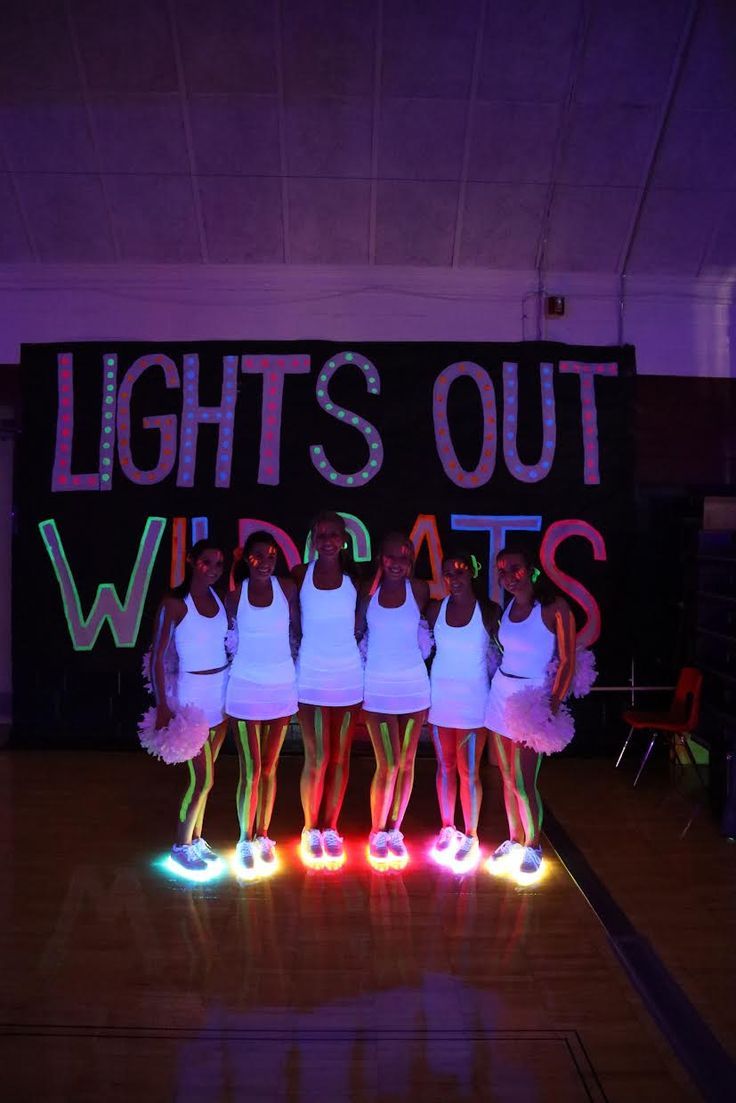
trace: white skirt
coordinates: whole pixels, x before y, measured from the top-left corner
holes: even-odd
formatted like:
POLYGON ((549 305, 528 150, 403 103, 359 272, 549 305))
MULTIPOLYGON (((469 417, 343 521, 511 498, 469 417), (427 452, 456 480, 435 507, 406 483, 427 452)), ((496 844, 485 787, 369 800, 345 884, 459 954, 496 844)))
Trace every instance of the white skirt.
POLYGON ((485 715, 488 693, 488 683, 487 676, 470 682, 433 676, 431 680, 431 704, 428 716, 428 721, 439 726, 464 730, 476 730, 485 726, 485 715))
POLYGON ((278 679, 267 683, 260 681, 256 682, 236 675, 231 675, 228 684, 225 705, 225 710, 228 715, 236 719, 253 720, 270 720, 295 714, 297 710, 297 698, 296 681, 293 663, 278 665, 284 669, 275 672, 272 668, 270 673, 278 675, 278 679))
POLYGON ((358 705, 363 699, 363 668, 359 652, 356 645, 353 652, 340 661, 328 666, 312 663, 300 654, 297 659, 296 668, 298 699, 300 703, 327 706, 345 706, 358 705))
POLYGON ((511 738, 506 718, 506 704, 509 699, 521 690, 530 687, 542 687, 545 683, 545 674, 535 678, 529 677, 514 677, 504 674, 499 668, 494 675, 489 692, 485 713, 485 726, 491 731, 511 738))
POLYGON ((370 654, 365 670, 364 697, 363 706, 365 710, 390 715, 400 715, 418 712, 427 708, 430 703, 430 692, 429 677, 423 661, 407 669, 389 672, 385 670, 371 671, 370 654))
POLYGON ((210 728, 223 722, 224 716, 225 698, 229 672, 229 667, 211 674, 198 674, 182 671, 178 673, 176 696, 179 705, 191 705, 201 709, 210 728))

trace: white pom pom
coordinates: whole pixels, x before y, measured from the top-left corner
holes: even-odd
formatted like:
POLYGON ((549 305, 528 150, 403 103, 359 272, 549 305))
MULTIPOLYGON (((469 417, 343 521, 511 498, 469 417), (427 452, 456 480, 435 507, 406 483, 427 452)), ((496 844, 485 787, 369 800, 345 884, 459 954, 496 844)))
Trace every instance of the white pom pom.
POLYGON ((589 648, 578 648, 576 652, 575 667, 571 688, 571 693, 576 699, 586 696, 590 691, 597 678, 598 674, 596 667, 594 654, 589 648))
POLYGON ((418 643, 421 655, 424 660, 428 659, 434 649, 435 643, 433 634, 426 619, 422 616, 419 621, 418 630, 418 643))
POLYGON ((149 708, 139 722, 138 731, 140 742, 147 752, 169 764, 185 762, 199 754, 207 740, 209 733, 209 729, 203 711, 192 705, 177 706, 177 712, 165 728, 156 730, 156 707, 149 708))
POLYGON ((561 703, 555 716, 550 712, 550 695, 547 687, 527 687, 512 695, 506 703, 506 719, 508 726, 507 735, 514 741, 527 746, 538 753, 549 754, 560 751, 569 744, 574 735, 574 721, 566 705, 561 703))
POLYGON ((490 678, 492 678, 501 665, 502 659, 502 652, 494 640, 489 638, 488 648, 486 654, 486 667, 490 678))
POLYGON ((226 653, 229 660, 232 660, 238 648, 239 636, 237 624, 228 630, 225 636, 224 643, 226 653))

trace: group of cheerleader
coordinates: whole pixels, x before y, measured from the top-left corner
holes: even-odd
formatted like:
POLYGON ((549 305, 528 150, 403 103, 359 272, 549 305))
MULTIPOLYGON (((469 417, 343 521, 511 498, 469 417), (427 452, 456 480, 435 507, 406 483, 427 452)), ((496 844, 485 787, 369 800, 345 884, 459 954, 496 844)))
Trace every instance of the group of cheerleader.
POLYGON ((373 578, 360 582, 348 553, 345 522, 340 514, 324 511, 311 524, 312 561, 297 566, 289 578, 275 576, 278 550, 271 533, 254 531, 246 541, 223 602, 216 591, 224 570, 223 552, 206 539, 190 549, 184 583, 165 598, 157 611, 150 676, 155 697, 144 744, 156 754, 187 710, 196 709, 207 733, 203 746, 187 759, 189 780, 180 809, 170 860, 184 871, 203 874, 218 857, 203 838, 203 820, 216 762, 229 725, 235 734, 239 760, 237 869, 248 876, 274 867, 277 851, 270 834, 279 756, 291 717, 297 713, 305 749, 300 789, 304 818, 300 852, 307 866, 338 868, 346 857, 338 823, 347 787, 352 739, 359 716, 363 717, 377 762, 370 790, 371 827, 367 856, 375 869, 402 868, 409 858, 401 828, 412 791, 417 746, 424 723, 430 722, 437 761, 437 793, 442 824, 432 852, 436 860, 459 871, 473 867, 479 859, 478 824, 482 793, 478 767, 488 739, 502 776, 508 835, 489 858, 489 869, 533 880, 540 871, 542 806, 537 785, 541 751, 514 718, 512 703, 522 690, 545 689, 544 707, 551 724, 570 688, 575 662, 575 624, 568 604, 549 590, 536 562, 524 551, 502 550, 495 563, 501 585, 511 599, 504 610, 478 592, 478 561, 462 553, 444 557, 442 567, 447 597, 430 601, 428 583, 413 577, 414 549, 410 538, 395 532, 383 538, 373 578), (458 787, 464 828, 454 826, 458 787), (426 663, 433 641, 435 652, 429 675, 426 663), (170 677, 172 652, 176 673, 170 677))

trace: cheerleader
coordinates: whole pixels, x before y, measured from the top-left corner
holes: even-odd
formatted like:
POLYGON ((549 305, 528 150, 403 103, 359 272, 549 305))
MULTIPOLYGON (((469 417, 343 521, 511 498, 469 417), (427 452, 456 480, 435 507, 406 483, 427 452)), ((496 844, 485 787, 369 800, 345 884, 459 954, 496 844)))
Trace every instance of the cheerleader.
POLYGON ((276 767, 290 719, 297 707, 295 670, 289 637, 299 639, 299 614, 296 587, 292 580, 273 577, 277 559, 277 548, 270 533, 258 531, 249 536, 242 551, 247 577, 228 594, 226 605, 230 617, 237 625, 237 643, 226 694, 225 710, 235 729, 240 771, 236 800, 240 834, 236 850, 236 864, 247 875, 255 871, 256 859, 272 869, 275 862, 275 844, 268 834, 276 791, 276 767))
POLYGON ((312 545, 317 557, 307 565, 299 565, 294 572, 300 599, 302 637, 297 663, 298 710, 305 755, 300 787, 304 818, 301 845, 302 854, 306 864, 338 866, 344 862, 344 844, 338 830, 338 821, 347 785, 352 739, 363 696, 363 670, 355 635, 357 590, 349 569, 349 560, 346 553, 346 528, 344 520, 338 513, 323 510, 315 519, 311 528, 312 545))
POLYGON ((428 716, 437 758, 437 791, 442 823, 432 854, 441 864, 450 863, 459 871, 473 867, 479 858, 477 831, 482 794, 479 776, 479 766, 487 735, 484 725, 485 708, 489 689, 488 652, 491 641, 497 630, 501 607, 476 596, 473 585, 479 569, 474 556, 450 555, 443 558, 443 576, 449 594, 441 603, 431 602, 426 618, 434 632, 436 651, 431 670, 431 704, 428 716), (455 829, 455 812, 459 773, 460 797, 464 820, 464 833, 455 829))
POLYGON ((418 642, 419 621, 429 601, 428 583, 411 578, 415 553, 411 541, 403 535, 393 533, 384 538, 380 549, 379 568, 369 593, 362 599, 359 617, 359 633, 367 632, 367 652, 365 670, 364 707, 367 727, 376 758, 376 768, 371 788, 371 807, 372 829, 369 840, 369 859, 377 868, 406 865, 408 854, 400 828, 412 790, 416 749, 430 700, 429 680, 418 642))
POLYGON ((214 768, 226 731, 224 704, 227 675, 227 660, 224 643, 227 630, 227 616, 223 605, 213 588, 221 578, 223 570, 223 552, 206 540, 201 540, 193 546, 187 557, 184 582, 166 597, 157 610, 151 660, 151 678, 156 700, 155 731, 167 728, 180 708, 188 705, 202 711, 209 731, 202 749, 188 761, 189 783, 181 805, 171 860, 187 871, 203 872, 218 858, 201 835, 208 796, 213 784, 214 768), (165 656, 172 643, 178 659, 178 673, 175 685, 167 687, 165 656))
POLYGON ((520 731, 513 698, 530 687, 544 688, 549 665, 557 652, 558 663, 549 694, 549 707, 544 720, 552 728, 571 685, 575 669, 575 625, 571 610, 563 598, 554 594, 534 560, 524 551, 501 550, 496 560, 499 581, 512 599, 503 612, 499 628, 499 640, 503 653, 502 663, 491 684, 485 718, 501 774, 509 835, 489 859, 488 869, 495 873, 518 868, 519 880, 532 881, 541 871, 542 857, 540 838, 543 810, 537 783, 541 762, 540 741, 531 727, 520 731))

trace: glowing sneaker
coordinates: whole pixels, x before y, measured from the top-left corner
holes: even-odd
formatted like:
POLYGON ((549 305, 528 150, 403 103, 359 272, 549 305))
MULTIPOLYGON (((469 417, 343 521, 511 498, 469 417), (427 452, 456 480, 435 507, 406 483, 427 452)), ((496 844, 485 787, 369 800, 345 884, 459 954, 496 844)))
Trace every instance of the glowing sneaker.
POLYGON ((302 859, 306 865, 318 868, 322 866, 324 859, 324 855, 321 832, 315 828, 311 829, 303 828, 301 836, 301 851, 302 859))
POLYGON ((479 845, 477 836, 471 836, 466 834, 458 833, 457 837, 458 845, 453 855, 450 863, 453 870, 458 873, 462 873, 467 872, 474 868, 478 862, 480 857, 479 845))
POLYGON ((453 853, 453 847, 458 837, 457 829, 453 826, 444 826, 439 833, 434 845, 430 853, 432 858, 441 865, 447 865, 453 853))
POLYGON ((205 862, 212 863, 219 861, 219 857, 202 836, 197 839, 193 840, 192 845, 195 849, 199 857, 203 859, 205 862))
POLYGON ((530 884, 537 880, 541 874, 543 861, 541 845, 540 847, 527 847, 523 848, 523 855, 516 877, 517 883, 522 884, 530 884))
POLYGON ((255 873, 255 858, 254 845, 252 841, 247 839, 239 841, 235 849, 235 863, 236 869, 239 874, 247 877, 255 873))
POLYGON ((192 843, 178 845, 176 843, 171 849, 170 856, 173 862, 185 870, 202 872, 208 869, 208 862, 199 855, 196 845, 192 843))
POLYGON ((495 875, 501 875, 517 868, 523 856, 524 847, 519 843, 511 840, 506 840, 495 850, 486 863, 486 870, 495 875))
POLYGON ((272 866, 275 864, 276 856, 276 846, 275 842, 266 836, 257 836, 255 841, 257 854, 259 858, 265 865, 272 866))
POLYGON ((409 856, 407 849, 404 843, 404 836, 398 829, 394 828, 388 832, 388 842, 389 860, 391 865, 397 868, 402 868, 407 864, 409 856))
POLYGON ((337 868, 345 862, 344 841, 335 829, 328 829, 322 833, 322 844, 325 864, 332 868, 337 868))
POLYGON ((385 830, 371 832, 369 839, 368 857, 371 864, 378 869, 384 869, 388 867, 389 859, 388 834, 385 830))

